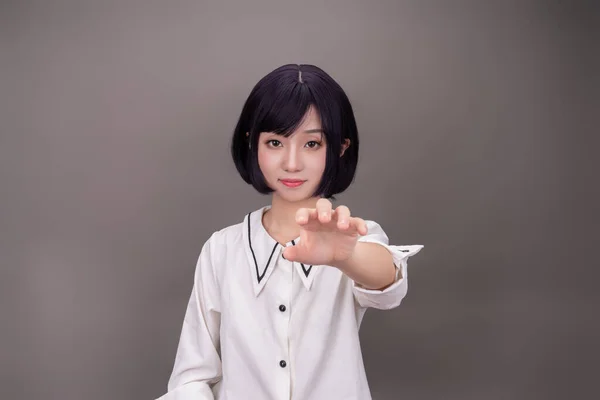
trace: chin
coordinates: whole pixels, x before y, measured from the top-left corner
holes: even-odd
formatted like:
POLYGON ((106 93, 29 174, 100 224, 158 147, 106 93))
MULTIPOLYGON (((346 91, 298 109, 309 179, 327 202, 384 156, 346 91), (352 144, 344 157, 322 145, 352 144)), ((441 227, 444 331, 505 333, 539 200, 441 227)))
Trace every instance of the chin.
POLYGON ((310 190, 295 191, 291 190, 290 191, 284 190, 278 190, 274 193, 276 193, 278 197, 287 202, 293 203, 297 202, 301 202, 309 199, 313 197, 312 195, 316 188, 310 188, 310 190))
POLYGON ((312 197, 310 194, 302 193, 287 193, 277 192, 278 195, 281 199, 291 203, 300 202, 308 199, 312 197))

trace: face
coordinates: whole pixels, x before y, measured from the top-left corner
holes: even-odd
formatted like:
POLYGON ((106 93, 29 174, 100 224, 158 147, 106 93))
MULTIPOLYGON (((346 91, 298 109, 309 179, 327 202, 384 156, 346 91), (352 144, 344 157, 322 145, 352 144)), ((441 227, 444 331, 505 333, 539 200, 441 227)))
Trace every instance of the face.
POLYGON ((310 107, 302 123, 291 136, 287 137, 267 132, 260 133, 258 148, 258 161, 261 170, 269 187, 274 190, 274 194, 289 202, 295 202, 305 200, 312 197, 320 182, 326 165, 326 144, 319 116, 312 106, 310 107))

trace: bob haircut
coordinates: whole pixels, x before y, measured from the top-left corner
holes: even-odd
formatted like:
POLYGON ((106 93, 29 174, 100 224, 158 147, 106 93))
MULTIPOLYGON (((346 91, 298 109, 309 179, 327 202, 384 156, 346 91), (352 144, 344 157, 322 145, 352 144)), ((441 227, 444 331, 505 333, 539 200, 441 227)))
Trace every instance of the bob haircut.
POLYGON ((289 137, 302 122, 310 106, 314 107, 320 118, 324 135, 326 139, 326 164, 322 178, 313 196, 329 198, 347 189, 354 179, 358 158, 359 141, 356 123, 351 104, 345 93, 338 83, 325 72, 316 66, 301 64, 287 64, 274 70, 260 80, 252 90, 244 105, 233 135, 231 146, 231 153, 237 169, 244 181, 252 185, 259 193, 266 194, 274 191, 267 184, 258 163, 258 141, 261 132, 273 133, 289 137), (346 139, 350 139, 350 145, 340 158, 342 146, 346 139))

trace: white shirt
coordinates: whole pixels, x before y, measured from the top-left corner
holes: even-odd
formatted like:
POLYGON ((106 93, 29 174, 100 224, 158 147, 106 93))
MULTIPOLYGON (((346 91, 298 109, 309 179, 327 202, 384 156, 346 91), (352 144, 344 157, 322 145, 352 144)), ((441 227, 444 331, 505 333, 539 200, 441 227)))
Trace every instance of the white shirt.
MULTIPOLYGON (((367 220, 368 234, 359 238, 360 242, 380 243, 391 252, 398 272, 396 282, 382 291, 362 289, 337 268, 321 265, 306 265, 284 259, 282 255, 283 246, 269 235, 262 224, 262 214, 271 206, 266 206, 247 215, 242 222, 214 233, 202 248, 196 268, 193 288, 186 312, 174 366, 168 385, 168 392, 159 400, 322 400, 371 400, 359 342, 359 328, 367 307, 390 309, 399 305, 407 292, 407 259, 421 250, 422 245, 390 246, 386 235, 377 223, 367 220)), ((289 246, 297 244, 297 239, 285 244, 289 246)))

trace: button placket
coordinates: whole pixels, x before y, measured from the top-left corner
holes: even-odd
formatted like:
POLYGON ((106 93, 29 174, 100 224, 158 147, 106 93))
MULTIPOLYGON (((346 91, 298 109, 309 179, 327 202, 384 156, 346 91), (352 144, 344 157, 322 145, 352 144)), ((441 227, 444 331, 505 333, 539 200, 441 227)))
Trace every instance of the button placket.
POLYGON ((278 281, 276 303, 272 306, 277 309, 273 310, 277 328, 279 339, 278 343, 279 349, 279 353, 278 357, 274 362, 276 362, 280 377, 278 386, 281 385, 278 389, 284 395, 289 397, 289 393, 291 386, 290 352, 289 343, 290 303, 292 296, 294 281, 294 267, 292 262, 286 259, 283 255, 283 251, 286 247, 283 247, 277 260, 278 276, 281 278, 278 281))

